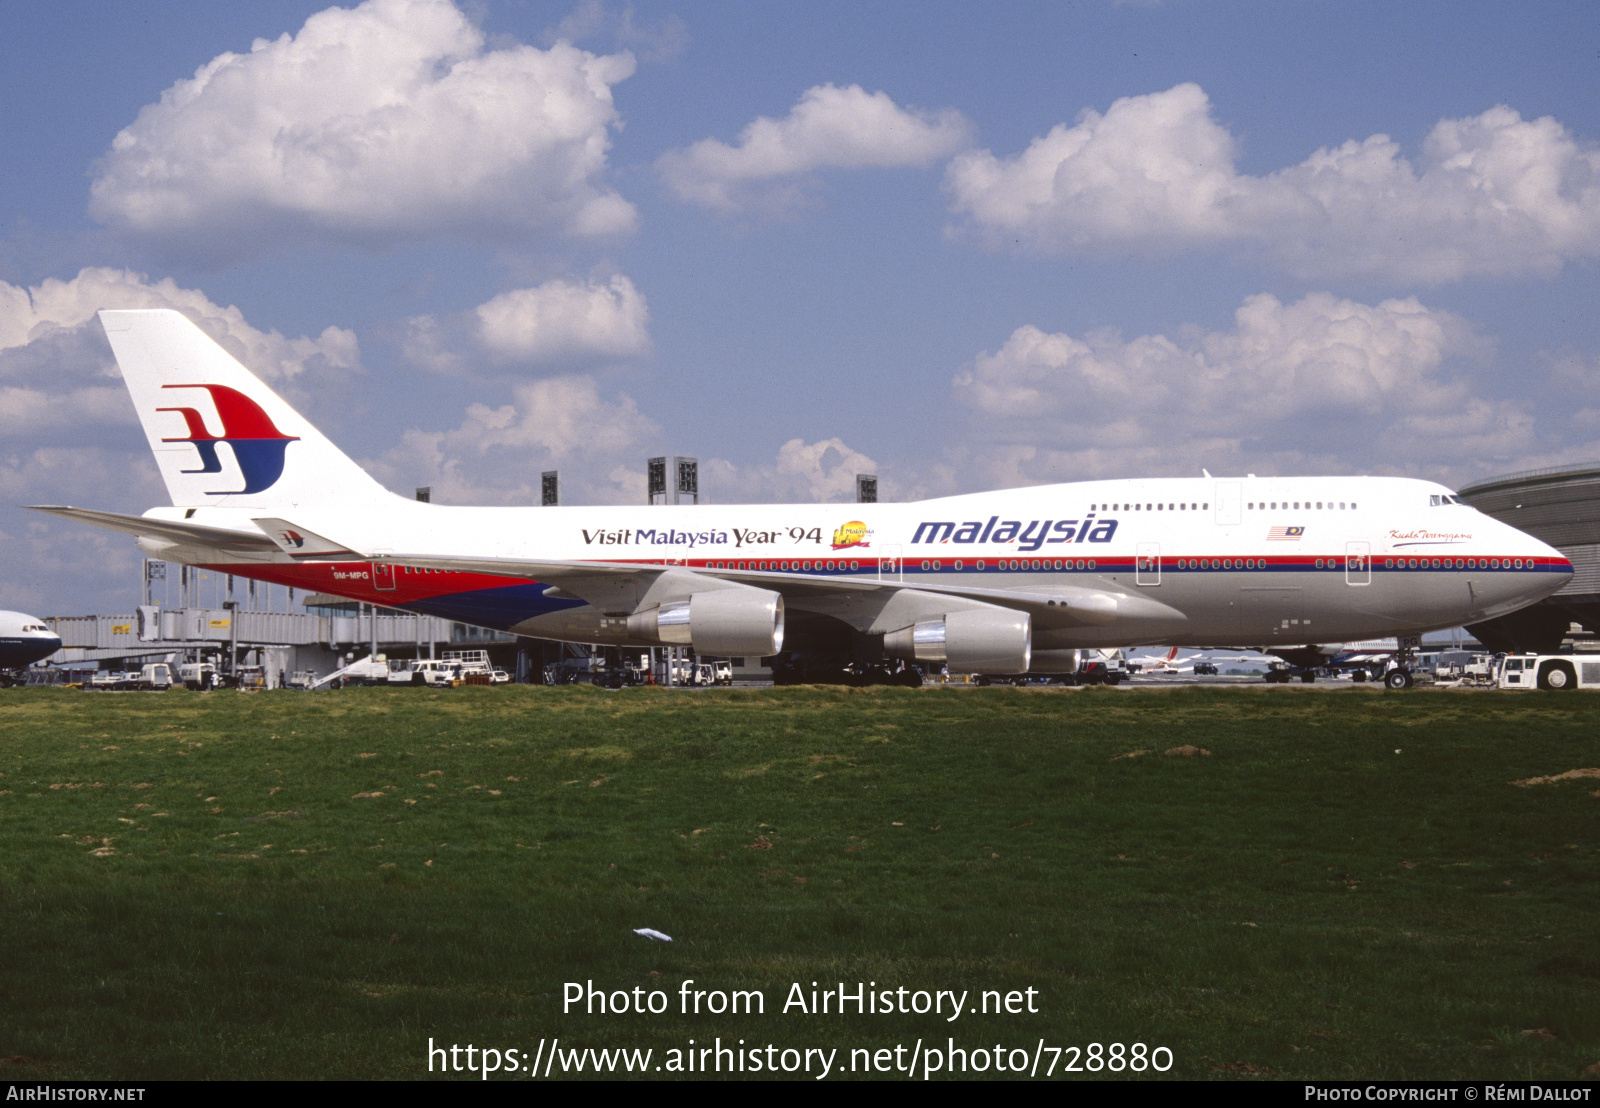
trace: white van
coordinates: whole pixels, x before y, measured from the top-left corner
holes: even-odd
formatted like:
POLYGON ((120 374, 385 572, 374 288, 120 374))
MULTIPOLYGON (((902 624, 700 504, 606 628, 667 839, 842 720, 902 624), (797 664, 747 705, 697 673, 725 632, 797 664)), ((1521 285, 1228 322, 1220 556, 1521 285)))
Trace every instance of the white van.
POLYGON ((462 682, 462 663, 454 660, 430 659, 419 659, 411 662, 407 669, 391 671, 388 676, 389 683, 398 684, 424 684, 434 687, 452 687, 462 682))

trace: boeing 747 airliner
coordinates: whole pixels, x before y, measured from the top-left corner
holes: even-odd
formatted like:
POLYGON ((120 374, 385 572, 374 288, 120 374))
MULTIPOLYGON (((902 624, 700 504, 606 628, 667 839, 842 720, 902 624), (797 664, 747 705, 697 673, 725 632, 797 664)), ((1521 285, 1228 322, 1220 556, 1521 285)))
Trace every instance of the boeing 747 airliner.
POLYGON ((174 504, 135 517, 52 505, 38 510, 133 534, 147 555, 529 636, 618 646, 684 645, 703 655, 773 658, 780 679, 839 680, 894 659, 991 674, 1074 672, 1082 649, 1145 644, 1282 648, 1424 632, 1487 619, 1535 602, 1568 582, 1573 567, 1557 550, 1466 505, 1438 483, 1391 477, 1206 478, 1097 481, 1005 490, 908 503, 524 508, 440 506, 389 493, 182 314, 167 309, 99 313, 174 504))

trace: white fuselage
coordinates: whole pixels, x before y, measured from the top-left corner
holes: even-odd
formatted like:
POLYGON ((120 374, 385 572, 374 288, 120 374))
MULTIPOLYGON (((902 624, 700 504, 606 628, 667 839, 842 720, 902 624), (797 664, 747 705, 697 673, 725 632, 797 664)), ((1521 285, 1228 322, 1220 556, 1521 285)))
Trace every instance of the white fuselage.
MULTIPOLYGON (((1031 614, 1035 650, 1157 643, 1192 646, 1297 644, 1411 634, 1491 618, 1549 595, 1568 581, 1572 567, 1558 551, 1453 499, 1449 490, 1432 482, 1384 477, 1251 478, 1100 481, 1016 489, 905 503, 857 504, 475 508, 422 504, 390 496, 376 503, 295 506, 294 522, 383 562, 299 560, 281 552, 223 555, 220 550, 140 540, 152 554, 539 637, 649 646, 626 633, 627 592, 597 605, 536 583, 463 566, 450 559, 603 563, 608 566, 671 567, 783 592, 791 610, 838 618, 861 632, 885 633, 905 614, 891 603, 880 613, 854 611, 835 589, 806 592, 806 583, 865 581, 901 584, 907 590, 995 596, 1031 614), (1054 619, 1054 591, 1076 589, 1148 602, 1140 616, 1087 626, 1079 613, 1054 619)), ((251 532, 259 509, 154 509, 146 516, 251 532)))

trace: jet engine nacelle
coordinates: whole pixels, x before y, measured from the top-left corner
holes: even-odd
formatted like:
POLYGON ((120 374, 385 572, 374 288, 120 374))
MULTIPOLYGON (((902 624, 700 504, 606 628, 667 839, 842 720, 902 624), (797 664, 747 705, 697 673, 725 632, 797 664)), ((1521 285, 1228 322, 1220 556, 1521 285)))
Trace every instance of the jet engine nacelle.
POLYGON ((744 656, 767 657, 781 652, 784 636, 784 604, 781 594, 766 590, 740 588, 697 592, 686 599, 665 602, 659 606, 628 617, 629 636, 674 645, 691 645, 696 653, 717 656, 744 656))
POLYGON ((976 609, 951 612, 939 619, 920 622, 885 635, 884 650, 891 656, 913 661, 944 662, 954 671, 993 674, 1021 674, 1029 671, 1031 658, 1031 619, 1026 613, 993 609, 976 609))
POLYGON ((1044 674, 1076 674, 1082 662, 1082 653, 1075 649, 1047 649, 1033 651, 1029 672, 1044 674))

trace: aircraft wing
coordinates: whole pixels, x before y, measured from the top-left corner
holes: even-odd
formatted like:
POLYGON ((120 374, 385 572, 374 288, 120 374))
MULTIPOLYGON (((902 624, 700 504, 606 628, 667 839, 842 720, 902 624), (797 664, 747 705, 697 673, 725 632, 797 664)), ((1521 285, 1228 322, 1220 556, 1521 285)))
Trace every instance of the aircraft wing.
POLYGON ((687 597, 711 579, 721 584, 712 587, 750 587, 779 593, 790 609, 834 617, 860 630, 890 630, 958 608, 997 607, 1029 613, 1038 627, 1063 629, 1115 627, 1139 638, 1181 629, 1187 620, 1183 613, 1153 598, 1093 584, 1033 586, 1010 589, 862 578, 635 563, 448 556, 434 554, 363 551, 284 519, 264 516, 253 520, 259 531, 247 532, 193 523, 61 506, 39 505, 34 510, 125 533, 238 553, 283 553, 297 560, 356 560, 440 570, 517 577, 548 584, 546 595, 579 600, 606 611, 633 611, 642 605, 687 597))
POLYGON ((863 614, 880 612, 895 596, 922 598, 925 603, 908 605, 907 621, 925 616, 915 612, 916 607, 936 608, 954 598, 969 603, 963 606, 994 606, 1026 612, 1063 628, 1128 624, 1164 624, 1175 629, 1187 621, 1182 613, 1152 598, 1085 586, 1047 586, 1012 589, 998 589, 787 573, 609 562, 532 561, 489 557, 441 557, 436 555, 389 553, 363 556, 375 561, 432 569, 520 577, 552 585, 547 595, 577 599, 605 609, 618 590, 673 574, 687 591, 693 591, 693 578, 710 579, 778 592, 788 608, 838 617, 860 626, 863 614))
POLYGON ((132 535, 157 538, 176 543, 213 547, 232 552, 246 551, 268 553, 279 549, 272 539, 260 532, 244 532, 179 521, 173 521, 65 506, 33 505, 29 509, 132 535))

